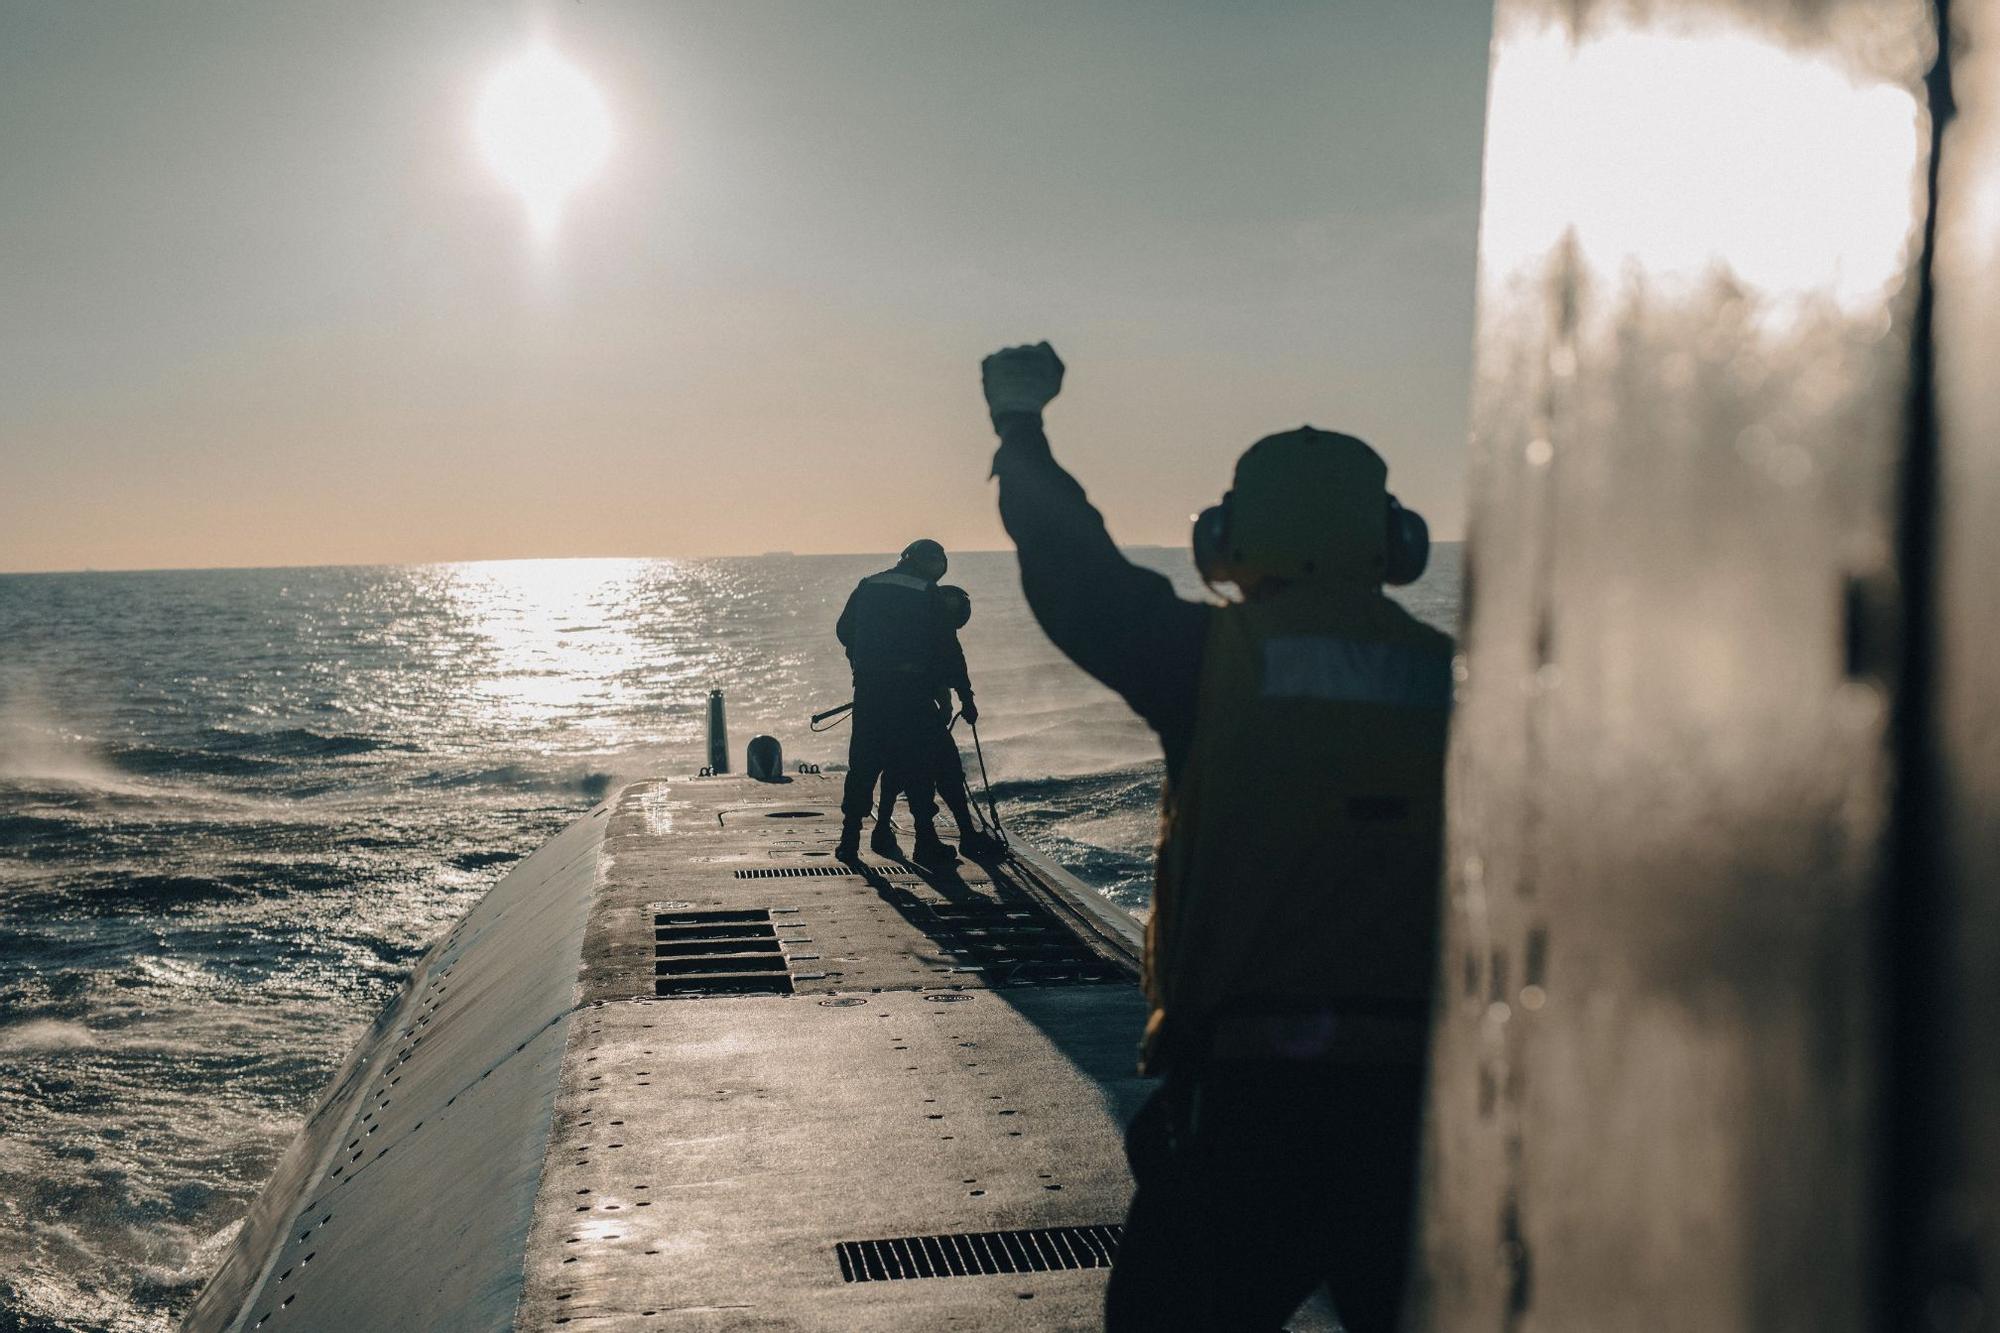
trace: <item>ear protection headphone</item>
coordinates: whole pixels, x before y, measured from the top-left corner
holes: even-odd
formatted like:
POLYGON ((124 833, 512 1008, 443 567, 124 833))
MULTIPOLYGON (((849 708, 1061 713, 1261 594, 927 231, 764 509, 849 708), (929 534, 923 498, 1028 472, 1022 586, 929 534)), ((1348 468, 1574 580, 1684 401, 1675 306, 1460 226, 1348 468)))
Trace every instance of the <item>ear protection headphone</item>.
MULTIPOLYGON (((1393 494, 1387 496, 1386 546, 1384 554, 1383 581, 1390 586, 1404 586, 1418 581, 1427 565, 1430 544, 1427 523, 1417 511, 1404 508, 1393 494)), ((1224 495, 1221 503, 1204 509, 1194 519, 1192 537, 1194 560, 1203 579, 1210 584, 1233 581, 1227 558, 1230 541, 1231 492, 1224 495)))
POLYGON ((1427 566, 1430 544, 1427 521, 1416 510, 1405 508, 1392 493, 1387 498, 1387 536, 1384 577, 1386 583, 1393 586, 1406 586, 1419 580, 1427 566))
POLYGON ((969 622, 972 610, 969 595, 964 589, 954 585, 939 585, 937 591, 954 628, 964 628, 969 622))
POLYGON ((1204 508, 1193 518, 1192 539, 1193 556, 1199 575, 1210 585, 1226 581, 1226 554, 1232 493, 1225 493, 1221 503, 1204 508))

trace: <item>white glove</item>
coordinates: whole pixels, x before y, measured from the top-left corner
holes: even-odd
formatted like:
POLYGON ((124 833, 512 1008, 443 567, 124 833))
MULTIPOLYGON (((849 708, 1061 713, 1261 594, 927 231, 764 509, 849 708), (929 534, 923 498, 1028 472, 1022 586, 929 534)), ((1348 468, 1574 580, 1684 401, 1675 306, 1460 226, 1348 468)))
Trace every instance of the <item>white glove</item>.
POLYGON ((1050 344, 1045 341, 1034 345, 1005 348, 985 358, 981 367, 984 392, 990 413, 995 417, 1009 413, 1030 413, 1039 415, 1045 405, 1059 394, 1065 367, 1050 344))

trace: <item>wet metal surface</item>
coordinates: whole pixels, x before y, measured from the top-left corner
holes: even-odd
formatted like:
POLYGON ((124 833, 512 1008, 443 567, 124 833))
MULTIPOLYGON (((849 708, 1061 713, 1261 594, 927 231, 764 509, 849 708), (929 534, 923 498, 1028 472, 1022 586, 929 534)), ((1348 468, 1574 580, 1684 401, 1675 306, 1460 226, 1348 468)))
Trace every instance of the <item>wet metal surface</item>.
POLYGON ((1457 1330, 1846 1330, 1868 1326, 1876 1136, 1874 929, 1894 758, 1888 729, 1898 661, 1897 491, 1912 384, 1912 320, 1928 146, 1922 80, 1932 47, 1930 6, 1917 3, 1623 5, 1502 0, 1496 20, 1482 234, 1465 644, 1451 773, 1447 932, 1426 1187, 1429 1328, 1457 1330))
POLYGON ((1936 1149, 1922 1198, 1922 1247, 1914 1258, 1909 1304, 1921 1307, 1936 1328, 1992 1328, 2000 1318, 2000 1059, 1994 1058, 1994 1032, 2000 1032, 2000 689, 1995 654, 2000 645, 2000 596, 1993 581, 2000 566, 2000 254, 2000 4, 1992 0, 1953 0, 1955 39, 1951 92, 1957 110, 1943 144, 1936 261, 1937 558, 1937 699, 1933 719, 1940 800, 1933 834, 1937 839, 1936 1008, 1916 1016, 1935 1032, 1932 1098, 1944 1111, 1924 1126, 1936 1149))

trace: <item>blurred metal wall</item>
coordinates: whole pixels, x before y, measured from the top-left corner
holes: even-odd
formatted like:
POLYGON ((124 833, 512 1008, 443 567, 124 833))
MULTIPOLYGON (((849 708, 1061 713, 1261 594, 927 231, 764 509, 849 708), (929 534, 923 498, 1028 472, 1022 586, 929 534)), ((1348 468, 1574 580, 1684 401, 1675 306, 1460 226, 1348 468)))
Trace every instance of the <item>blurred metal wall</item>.
POLYGON ((1927 1178, 1913 1181, 1905 1309, 1923 1320, 1906 1325, 1952 1332, 2000 1328, 2000 0, 1953 0, 1950 95, 1955 108, 1942 146, 1935 273, 1936 605, 1935 801, 1913 821, 1915 837, 1935 841, 1935 916, 1919 923, 1917 976, 1937 983, 1916 993, 1908 1027, 1930 1038, 1919 1050, 1918 1096, 1904 1120, 1929 1148, 1927 1178))
POLYGON ((1959 0, 1956 68, 1939 66, 1938 13, 1927 0, 1502 1, 1497 5, 1485 168, 1464 654, 1450 780, 1447 929, 1426 1169, 1424 1326, 1437 1330, 1801 1332, 2000 1328, 2000 1226, 1992 1187, 2000 1161, 2000 687, 2000 72, 2000 0, 1959 0), (1939 201, 1936 264, 1926 225, 1939 201))

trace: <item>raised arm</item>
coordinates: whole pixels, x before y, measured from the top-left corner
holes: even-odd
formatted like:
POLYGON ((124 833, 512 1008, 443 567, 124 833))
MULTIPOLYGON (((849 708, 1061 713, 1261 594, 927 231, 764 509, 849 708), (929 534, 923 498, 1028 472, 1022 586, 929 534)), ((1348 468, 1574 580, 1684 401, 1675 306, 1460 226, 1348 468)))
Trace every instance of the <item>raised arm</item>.
POLYGON ((1046 346, 1010 350, 987 360, 987 395, 1001 443, 993 462, 1003 523, 1017 547, 1024 593, 1041 627, 1068 657, 1120 695, 1162 736, 1171 763, 1183 754, 1191 735, 1208 607, 1179 598, 1164 575, 1136 566, 1121 553, 1079 483, 1054 460, 1039 413, 1060 383, 1061 364, 1046 346), (994 363, 1019 353, 1011 384, 1007 366, 994 363))

